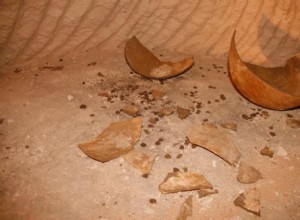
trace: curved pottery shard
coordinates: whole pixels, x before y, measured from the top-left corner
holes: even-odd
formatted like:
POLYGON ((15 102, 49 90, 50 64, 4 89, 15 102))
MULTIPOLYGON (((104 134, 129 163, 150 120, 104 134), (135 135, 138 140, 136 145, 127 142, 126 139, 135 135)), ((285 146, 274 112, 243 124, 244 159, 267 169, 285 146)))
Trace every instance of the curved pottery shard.
POLYGON ((144 47, 135 36, 128 40, 125 46, 125 55, 127 62, 131 68, 133 70, 137 73, 147 78, 156 79, 167 79, 181 74, 191 68, 194 62, 192 57, 189 57, 181 61, 175 63, 169 62, 165 62, 161 61, 152 53, 145 47, 144 47))
POLYGON ((195 144, 212 152, 220 157, 231 165, 236 166, 241 156, 241 154, 238 148, 233 144, 232 140, 215 126, 211 124, 202 124, 202 125, 194 127, 188 129, 187 136, 189 140, 192 144, 195 144))
POLYGON ((98 161, 102 162, 106 162, 116 158, 127 153, 133 149, 135 144, 139 139, 141 131, 141 117, 131 119, 110 124, 95 140, 90 142, 86 143, 79 144, 79 148, 88 156, 98 161))
POLYGON ((237 51, 235 41, 235 31, 232 37, 229 55, 230 78, 233 84, 240 93, 246 98, 257 105, 267 108, 277 110, 285 110, 294 108, 300 106, 300 56, 298 55, 287 60, 287 64, 283 67, 267 68, 248 63, 242 61, 237 51))

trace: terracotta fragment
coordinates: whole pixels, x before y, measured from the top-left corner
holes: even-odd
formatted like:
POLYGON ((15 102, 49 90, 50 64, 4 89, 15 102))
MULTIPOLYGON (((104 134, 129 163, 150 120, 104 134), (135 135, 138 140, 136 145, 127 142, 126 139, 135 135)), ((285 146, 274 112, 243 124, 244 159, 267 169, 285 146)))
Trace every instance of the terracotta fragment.
POLYGON ((191 143, 202 147, 212 152, 217 155, 223 159, 231 165, 236 166, 241 156, 241 154, 238 148, 234 145, 232 141, 225 133, 220 131, 217 127, 211 124, 203 123, 202 125, 191 128, 188 130, 187 135, 188 138, 191 143))
POLYGON ((259 216, 260 216, 260 192, 255 188, 246 191, 242 193, 234 200, 234 204, 246 210, 247 211, 259 216))
POLYGON ((169 173, 162 183, 160 184, 159 189, 162 193, 174 193, 182 191, 189 191, 203 189, 209 189, 214 187, 208 182, 204 176, 199 174, 193 173, 182 172, 178 171, 179 172, 175 172, 169 173))
POLYGON ((170 107, 165 107, 161 109, 160 108, 159 114, 163 116, 168 116, 174 113, 174 110, 170 107))
POLYGON ((184 119, 188 117, 191 113, 190 109, 188 109, 177 106, 177 112, 178 116, 180 119, 184 119))
POLYGON ((138 39, 135 36, 128 40, 125 46, 125 57, 127 62, 133 71, 147 78, 156 79, 167 79, 181 74, 185 72, 192 67, 194 62, 192 57, 189 57, 181 61, 173 63, 171 62, 164 62, 160 60, 152 53, 148 49, 142 45, 138 39))
POLYGON ((123 112, 132 116, 134 116, 139 113, 140 109, 138 107, 134 105, 129 105, 122 108, 122 110, 123 112))
POLYGON ((155 159, 155 156, 148 153, 149 154, 141 152, 140 152, 136 150, 133 150, 123 156, 123 158, 134 167, 140 171, 144 174, 150 174, 151 169, 155 159))
POLYGON ((261 155, 271 157, 272 158, 274 154, 274 151, 268 147, 266 146, 260 151, 261 155))
POLYGON ((299 129, 300 127, 300 120, 294 119, 287 119, 286 122, 286 124, 292 128, 297 129, 299 129))
POLYGON ((239 182, 247 184, 252 183, 254 183, 260 179, 262 179, 262 176, 260 172, 256 169, 250 165, 244 162, 241 162, 239 166, 239 170, 238 174, 237 179, 239 182))
POLYGON ((236 123, 228 122, 227 123, 223 123, 220 125, 224 128, 229 129, 236 132, 237 130, 237 124, 236 123))
POLYGON ((180 209, 179 215, 177 216, 177 220, 185 220, 192 216, 192 211, 193 203, 192 196, 189 196, 183 203, 180 209))
POLYGON ((198 192, 199 198, 202 198, 207 196, 210 195, 218 193, 218 190, 214 189, 200 189, 198 192))
POLYGON ((95 140, 90 142, 79 144, 79 148, 88 156, 98 161, 102 162, 106 162, 116 158, 122 155, 127 153, 133 149, 140 136, 141 130, 141 118, 137 117, 132 119, 114 123, 110 124, 95 140))
POLYGON ((154 100, 158 100, 165 96, 166 94, 166 92, 159 90, 153 89, 152 92, 152 98, 153 96, 154 100))
POLYGON ((235 88, 246 98, 250 101, 260 106, 271 109, 278 110, 282 110, 291 109, 300 106, 300 56, 298 55, 287 60, 287 64, 283 67, 271 68, 267 68, 244 62, 242 60, 237 51, 235 41, 235 31, 232 37, 229 55, 229 63, 231 80, 235 88))

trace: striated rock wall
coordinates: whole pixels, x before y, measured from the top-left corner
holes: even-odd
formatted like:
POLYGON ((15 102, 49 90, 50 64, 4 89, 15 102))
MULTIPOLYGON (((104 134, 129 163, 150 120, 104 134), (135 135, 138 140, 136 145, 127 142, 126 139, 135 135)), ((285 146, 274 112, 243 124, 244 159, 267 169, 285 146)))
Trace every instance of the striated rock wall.
POLYGON ((300 0, 294 0, 83 0, 0 0, 0 65, 7 64, 22 63, 48 57, 58 57, 62 56, 77 57, 89 51, 122 50, 126 40, 135 34, 147 47, 151 48, 160 46, 169 51, 184 52, 205 56, 220 58, 227 58, 230 39, 234 30, 237 29, 237 46, 240 53, 245 60, 254 63, 270 66, 282 65, 287 58, 300 52, 300 0))

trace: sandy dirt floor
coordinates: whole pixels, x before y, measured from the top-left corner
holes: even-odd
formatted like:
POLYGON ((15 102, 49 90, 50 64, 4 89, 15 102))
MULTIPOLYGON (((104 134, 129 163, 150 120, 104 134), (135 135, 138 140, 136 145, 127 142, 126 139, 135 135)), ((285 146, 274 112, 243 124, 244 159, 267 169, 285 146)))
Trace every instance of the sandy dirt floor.
MULTIPOLYGON (((286 124, 288 119, 300 119, 300 110, 274 111, 261 108, 245 100, 233 87, 228 77, 227 60, 206 59, 205 57, 195 57, 195 64, 192 69, 180 76, 164 81, 148 80, 132 72, 126 63, 122 52, 111 54, 95 54, 80 60, 66 60, 62 58, 54 63, 32 64, 26 68, 18 67, 2 69, 0 75, 0 138, 1 148, 0 219, 129 219, 176 219, 183 201, 191 195, 193 200, 192 215, 189 219, 227 219, 236 220, 261 218, 271 220, 300 219, 300 141, 299 128, 292 128, 286 124), (121 157, 105 163, 98 162, 88 157, 78 148, 78 144, 93 139, 111 123, 133 118, 120 110, 125 106, 132 103, 140 107, 140 115, 142 119, 142 133, 134 149, 155 154, 156 158, 149 176, 144 176, 121 157), (218 126, 223 123, 237 123, 237 132, 220 127, 221 131, 229 136, 242 153, 241 161, 247 162, 261 172, 263 179, 251 184, 242 184, 237 181, 238 167, 231 166, 223 160, 205 149, 190 144, 185 136, 188 128, 203 124, 204 121, 218 126), (196 191, 162 194, 158 188, 167 174, 175 170, 203 174, 219 193, 200 198, 196 191), (233 201, 241 192, 256 187, 260 192, 261 217, 256 216, 234 205, 233 201), (156 112, 163 107, 172 107, 175 111, 171 116, 157 117, 156 112), (185 119, 180 119, 176 112, 177 106, 190 109, 192 113, 185 119), (153 101, 151 97, 152 88, 166 92, 166 96, 161 99, 153 101), (264 156, 259 153, 266 145, 275 151, 273 157, 264 156), (109 98, 98 95, 102 93, 109 93, 109 98), (150 119, 155 118, 155 124, 150 119), (44 68, 51 66, 57 68, 44 68)), ((155 51, 163 59, 168 57, 168 51, 155 51)))

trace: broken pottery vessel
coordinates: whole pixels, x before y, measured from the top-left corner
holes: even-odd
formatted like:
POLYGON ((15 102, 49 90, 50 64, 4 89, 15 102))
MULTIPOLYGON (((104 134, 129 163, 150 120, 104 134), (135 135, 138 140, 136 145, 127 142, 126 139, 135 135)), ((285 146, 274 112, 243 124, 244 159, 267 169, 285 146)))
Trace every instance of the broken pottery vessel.
POLYGON ((125 57, 128 63, 132 70, 141 75, 147 78, 154 79, 167 79, 181 74, 191 68, 194 63, 193 58, 189 57, 181 61, 173 63, 171 62, 166 62, 159 60, 156 56, 140 43, 140 41, 134 36, 128 40, 125 46, 125 57))
POLYGON ((217 126, 211 125, 213 124, 203 123, 205 124, 188 129, 187 136, 190 142, 208 150, 212 152, 220 157, 231 165, 236 166, 241 156, 241 154, 238 148, 233 144, 232 140, 228 137, 227 137, 225 133, 220 131, 217 126))
POLYGON ((230 78, 234 86, 245 98, 258 105, 269 109, 280 110, 285 110, 295 108, 300 106, 300 54, 287 60, 287 64, 283 67, 269 68, 263 67, 248 63, 243 62, 237 51, 235 41, 235 31, 232 37, 229 55, 230 78))
POLYGON ((255 187, 254 189, 250 189, 242 193, 234 200, 234 204, 246 210, 247 211, 259 216, 260 216, 260 193, 255 187))
POLYGON ((178 172, 175 172, 169 173, 162 183, 160 184, 159 189, 162 193, 174 193, 184 191, 189 191, 203 189, 210 189, 214 187, 206 180, 206 178, 202 175, 194 173, 190 173, 177 171, 178 172))
POLYGON ((141 118, 137 117, 132 119, 114 123, 110 124, 95 140, 90 142, 79 144, 79 148, 88 156, 98 161, 102 162, 106 162, 116 158, 131 151, 136 143, 139 139, 141 131, 141 118))

